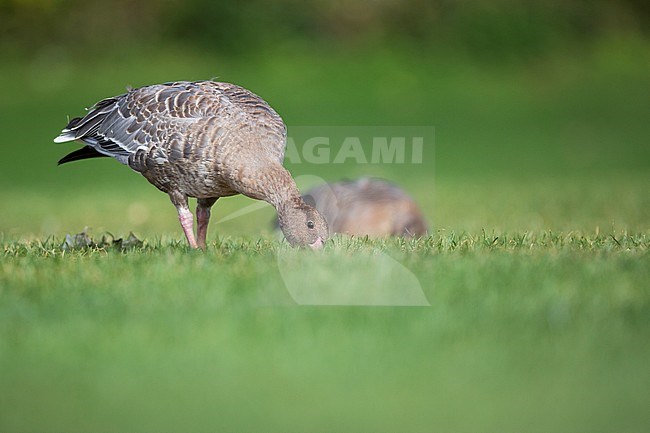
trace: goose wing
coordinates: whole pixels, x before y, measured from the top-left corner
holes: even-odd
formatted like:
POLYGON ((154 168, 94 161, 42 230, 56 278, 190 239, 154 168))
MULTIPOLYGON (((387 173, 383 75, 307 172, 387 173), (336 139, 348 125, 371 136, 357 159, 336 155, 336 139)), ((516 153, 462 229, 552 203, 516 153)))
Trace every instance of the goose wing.
POLYGON ((217 92, 224 100, 224 106, 231 112, 232 120, 231 125, 238 129, 246 129, 246 134, 250 134, 251 138, 260 146, 259 150, 275 159, 282 165, 286 146, 287 130, 282 119, 268 103, 256 94, 242 87, 229 83, 207 81, 199 84, 204 88, 206 93, 217 92))
POLYGON ((148 148, 164 143, 167 136, 174 132, 183 132, 192 122, 201 117, 197 111, 192 109, 190 100, 198 96, 191 91, 189 83, 175 83, 167 85, 157 85, 138 88, 121 95, 105 99, 95 104, 83 118, 72 119, 67 126, 54 141, 58 143, 76 140, 81 140, 98 153, 115 158, 125 164, 129 156, 142 147, 148 148))
MULTIPOLYGON (((213 125, 234 130, 245 125, 255 134, 269 139, 276 153, 284 153, 286 130, 281 118, 264 100, 247 90, 233 84, 204 81, 200 82, 178 82, 147 86, 131 90, 124 94, 105 99, 95 104, 83 118, 72 119, 67 126, 54 141, 61 142, 80 140, 100 154, 113 157, 126 164, 129 156, 141 148, 165 147, 171 137, 183 137, 190 142, 192 135, 190 129, 199 119, 215 118, 213 125)), ((84 155, 93 155, 91 151, 84 155)))

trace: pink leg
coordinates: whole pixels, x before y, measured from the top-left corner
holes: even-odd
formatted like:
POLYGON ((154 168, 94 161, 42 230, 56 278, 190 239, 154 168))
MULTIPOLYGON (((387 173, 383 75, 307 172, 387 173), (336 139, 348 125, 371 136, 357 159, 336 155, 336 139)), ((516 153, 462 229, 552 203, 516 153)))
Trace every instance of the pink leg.
POLYGON ((212 205, 216 202, 216 198, 212 199, 199 199, 197 205, 196 211, 197 219, 197 235, 198 245, 200 248, 205 250, 206 246, 207 230, 209 222, 211 212, 210 210, 212 205))
POLYGON ((197 215, 197 235, 198 245, 201 249, 205 249, 206 247, 207 229, 209 221, 210 215, 210 208, 205 208, 197 207, 196 213, 197 215))
POLYGON ((179 206, 177 207, 179 219, 181 225, 188 241, 191 247, 196 249, 198 246, 194 236, 193 229, 193 215, 189 209, 186 205, 184 206, 179 206))

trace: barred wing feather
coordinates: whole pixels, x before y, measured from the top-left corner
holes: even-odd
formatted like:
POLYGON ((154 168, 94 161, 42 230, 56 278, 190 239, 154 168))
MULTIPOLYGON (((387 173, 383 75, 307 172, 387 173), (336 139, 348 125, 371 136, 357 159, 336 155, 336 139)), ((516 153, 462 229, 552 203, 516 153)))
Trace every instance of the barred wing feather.
MULTIPOLYGON (((129 156, 141 148, 164 147, 171 137, 184 137, 189 140, 190 129, 198 120, 218 117, 219 121, 213 124, 217 126, 229 125, 234 128, 241 124, 241 113, 247 118, 246 124, 259 126, 266 134, 270 130, 273 136, 286 137, 286 129, 280 117, 260 98, 247 90, 233 84, 210 82, 177 82, 143 87, 131 90, 125 94, 103 100, 94 105, 84 117, 72 119, 68 125, 54 141, 58 143, 76 140, 80 140, 100 154, 113 157, 126 165, 129 156)), ((278 151, 284 154, 284 140, 280 140, 278 151)))

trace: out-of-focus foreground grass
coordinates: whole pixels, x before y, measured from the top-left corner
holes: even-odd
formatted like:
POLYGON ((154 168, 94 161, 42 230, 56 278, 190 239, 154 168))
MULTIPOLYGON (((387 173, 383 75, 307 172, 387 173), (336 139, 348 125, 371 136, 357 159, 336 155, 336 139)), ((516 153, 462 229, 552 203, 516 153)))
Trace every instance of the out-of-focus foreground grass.
POLYGON ((299 266, 282 268, 283 256, 293 252, 274 243, 238 239, 220 240, 204 254, 164 241, 125 252, 109 249, 61 250, 59 242, 5 243, 0 273, 0 388, 0 426, 7 431, 198 431, 213 430, 244 431, 432 431, 639 431, 649 424, 648 407, 650 314, 648 235, 543 233, 515 234, 439 235, 413 242, 336 239, 320 254, 298 252, 299 266), (430 306, 413 307, 369 306, 297 306, 288 283, 292 274, 308 283, 319 275, 354 292, 373 293, 378 276, 407 270, 418 279, 430 306), (377 259, 375 268, 359 269, 360 256, 377 259), (349 286, 362 272, 368 286, 349 286))

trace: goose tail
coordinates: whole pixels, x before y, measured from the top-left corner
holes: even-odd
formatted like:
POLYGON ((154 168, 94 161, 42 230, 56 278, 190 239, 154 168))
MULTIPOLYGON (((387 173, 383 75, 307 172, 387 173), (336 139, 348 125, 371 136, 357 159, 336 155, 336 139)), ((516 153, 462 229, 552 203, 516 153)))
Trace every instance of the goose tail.
POLYGON ((93 148, 89 146, 86 146, 82 148, 72 152, 65 156, 59 160, 57 165, 59 165, 70 162, 80 160, 93 158, 104 157, 108 156, 97 151, 93 148))
POLYGON ((72 141, 76 140, 75 128, 79 123, 83 119, 79 118, 73 118, 57 137, 55 137, 53 141, 56 143, 60 143, 72 141))

